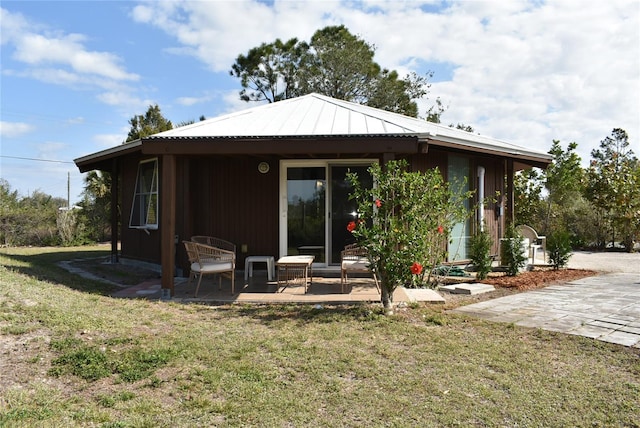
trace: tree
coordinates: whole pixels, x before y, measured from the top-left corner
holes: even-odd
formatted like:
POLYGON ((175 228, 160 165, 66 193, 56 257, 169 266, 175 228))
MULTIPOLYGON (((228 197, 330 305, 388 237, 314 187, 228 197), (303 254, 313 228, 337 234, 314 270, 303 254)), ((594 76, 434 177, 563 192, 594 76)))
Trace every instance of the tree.
POLYGON ((344 25, 326 27, 315 32, 309 43, 301 42, 294 38, 285 43, 279 40, 250 49, 246 55, 238 55, 229 74, 239 78, 243 89, 240 92, 240 98, 245 101, 265 101, 272 102, 295 97, 315 92, 335 98, 368 105, 374 107, 416 117, 418 112, 416 100, 428 94, 430 72, 424 78, 414 73, 401 80, 397 72, 383 69, 373 60, 375 48, 364 40, 350 33, 344 25))
POLYGON ((563 150, 559 140, 553 140, 552 148, 547 152, 554 156, 553 161, 547 168, 544 175, 545 181, 545 186, 549 193, 549 200, 553 203, 559 205, 563 205, 574 199, 582 193, 584 172, 581 166, 581 159, 576 152, 578 145, 574 141, 568 144, 566 151, 563 150))
POLYGON ((17 241, 16 236, 18 225, 18 219, 22 217, 22 215, 19 210, 19 200, 17 191, 12 191, 9 183, 7 180, 0 178, 0 241, 4 245, 13 245, 17 241))
POLYGON ((85 186, 82 194, 83 198, 79 205, 83 208, 78 215, 85 227, 86 236, 88 240, 101 242, 107 240, 111 235, 111 174, 101 171, 89 171, 84 179, 85 186))
POLYGON ((380 66, 373 61, 375 49, 363 40, 351 34, 344 25, 338 26, 329 26, 315 32, 311 39, 310 49, 304 59, 303 66, 300 71, 300 86, 303 93, 320 93, 334 98, 361 103, 365 103, 371 93, 374 81, 381 72, 380 66))
POLYGON ((61 206, 66 208, 67 202, 64 198, 55 198, 38 190, 34 191, 30 196, 20 197, 16 191, 12 191, 8 181, 0 178, 0 237, 4 245, 32 245, 36 246, 57 245, 62 241, 57 224, 61 206))
POLYGON ((630 148, 627 132, 619 128, 614 128, 610 136, 601 141, 599 149, 594 149, 591 153, 592 159, 586 175, 585 195, 595 206, 603 211, 605 219, 611 232, 611 241, 615 246, 616 234, 621 237, 627 251, 632 251, 634 240, 640 237, 640 163, 630 148))
POLYGON ((592 210, 584 208, 590 204, 583 198, 584 188, 584 170, 581 165, 581 159, 576 152, 578 144, 574 142, 569 143, 565 151, 562 147, 560 141, 554 140, 548 153, 553 155, 553 160, 544 173, 544 184, 547 191, 546 204, 546 212, 542 229, 543 233, 550 234, 554 232, 567 231, 574 246, 581 246, 598 240, 597 234, 592 226, 593 216, 588 213, 592 210))
POLYGON ((468 214, 463 202, 472 195, 468 192, 460 193, 451 189, 437 169, 420 172, 406 172, 407 161, 390 161, 385 166, 385 170, 377 163, 368 168, 377 186, 363 189, 356 174, 349 174, 348 179, 354 190, 350 196, 357 202, 358 219, 345 226, 354 236, 359 244, 367 250, 370 263, 381 284, 381 301, 387 313, 392 313, 394 290, 400 285, 417 285, 429 283, 433 269, 446 259, 447 239, 453 225, 464 220, 468 214))
POLYGON ((427 112, 426 121, 439 124, 441 123, 441 117, 444 112, 448 109, 448 106, 444 106, 439 96, 435 101, 435 104, 428 109, 427 112))
POLYGON ((524 224, 532 226, 534 229, 541 230, 541 219, 542 201, 541 197, 543 188, 542 175, 538 169, 533 168, 527 170, 519 171, 515 174, 514 181, 514 215, 516 224, 524 224))
POLYGON ((475 130, 472 126, 468 125, 466 125, 463 123, 459 123, 454 126, 453 124, 448 125, 450 126, 450 127, 468 132, 472 133, 476 131, 475 130))
POLYGON ((133 141, 157 133, 169 130, 173 128, 171 121, 167 120, 161 113, 159 106, 157 105, 150 105, 147 111, 144 115, 139 115, 132 117, 129 121, 131 128, 125 142, 133 141))
POLYGON ((432 76, 431 72, 425 77, 412 73, 408 75, 405 79, 400 79, 397 72, 384 69, 378 77, 374 81, 370 95, 366 101, 366 105, 377 108, 413 117, 418 117, 418 109, 417 104, 412 100, 421 98, 427 94, 429 86, 428 79, 432 76))
POLYGON ((58 234, 60 238, 60 243, 64 246, 77 245, 82 243, 82 237, 84 230, 83 230, 86 223, 79 222, 78 209, 69 209, 67 206, 66 208, 59 210, 56 220, 56 225, 58 230, 58 234))
POLYGON ((303 42, 299 42, 295 37, 283 43, 280 39, 268 44, 264 43, 257 47, 250 49, 247 55, 239 55, 229 74, 240 79, 243 88, 240 92, 240 99, 244 101, 264 101, 273 102, 297 96, 298 92, 298 79, 297 74, 300 68, 300 63, 304 55, 308 52, 309 46, 303 42))

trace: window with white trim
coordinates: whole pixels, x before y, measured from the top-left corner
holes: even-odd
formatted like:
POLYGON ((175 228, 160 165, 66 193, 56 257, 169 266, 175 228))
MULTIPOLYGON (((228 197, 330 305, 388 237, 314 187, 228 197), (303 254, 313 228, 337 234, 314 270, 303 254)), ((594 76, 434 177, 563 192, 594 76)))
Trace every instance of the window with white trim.
POLYGON ((142 161, 139 164, 129 226, 130 228, 149 229, 158 229, 158 159, 154 159, 142 161))

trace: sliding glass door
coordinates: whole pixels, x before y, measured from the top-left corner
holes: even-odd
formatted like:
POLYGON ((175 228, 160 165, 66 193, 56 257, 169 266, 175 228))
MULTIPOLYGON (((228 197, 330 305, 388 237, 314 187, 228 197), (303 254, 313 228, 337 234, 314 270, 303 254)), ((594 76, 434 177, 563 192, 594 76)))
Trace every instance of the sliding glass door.
POLYGON ((326 263, 325 253, 326 239, 326 169, 322 167, 289 167, 286 174, 287 221, 286 226, 287 246, 286 255, 308 254, 315 256, 315 262, 319 264, 326 263))
POLYGON ((329 263, 334 264, 340 264, 340 252, 344 249, 345 245, 355 242, 353 236, 346 228, 349 222, 357 219, 357 205, 355 201, 348 198, 353 190, 346 177, 348 172, 356 173, 360 182, 361 186, 370 188, 372 185, 372 179, 370 174, 367 170, 369 165, 353 165, 347 166, 339 165, 331 166, 329 167, 330 177, 330 187, 331 191, 330 200, 331 215, 330 228, 330 240, 329 263))
POLYGON ((348 222, 356 219, 356 203, 348 198, 352 190, 346 177, 348 172, 356 172, 363 186, 371 187, 372 183, 368 168, 374 160, 360 161, 282 161, 281 170, 280 198, 282 202, 280 228, 280 256, 287 255, 307 254, 315 256, 315 264, 321 266, 340 264, 340 252, 346 244, 353 242, 353 238, 346 228, 348 222))
MULTIPOLYGON (((469 244, 471 237, 471 218, 467 219, 459 223, 454 224, 451 233, 448 250, 449 254, 448 261, 464 260, 468 259, 468 254, 469 244)), ((469 159, 461 156, 449 155, 447 179, 454 192, 464 193, 469 191, 469 184, 470 170, 469 159)), ((469 200, 465 198, 464 203, 466 211, 470 209, 469 204, 469 200)))

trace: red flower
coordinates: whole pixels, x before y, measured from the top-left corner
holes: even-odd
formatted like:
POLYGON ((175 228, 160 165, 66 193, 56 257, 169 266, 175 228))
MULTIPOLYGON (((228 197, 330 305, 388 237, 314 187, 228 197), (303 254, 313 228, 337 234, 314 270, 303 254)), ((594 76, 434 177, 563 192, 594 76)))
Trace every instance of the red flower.
POLYGON ((443 234, 444 233, 444 229, 443 226, 439 225, 437 229, 437 231, 439 234, 443 234))
POLYGON ((380 208, 382 206, 382 202, 378 199, 376 199, 375 202, 376 207, 380 208))
POLYGON ((416 275, 421 274, 423 269, 422 265, 416 262, 414 262, 411 267, 411 273, 416 275))
POLYGON ((356 223, 353 221, 352 221, 348 223, 347 228, 348 231, 351 232, 356 229, 356 223))

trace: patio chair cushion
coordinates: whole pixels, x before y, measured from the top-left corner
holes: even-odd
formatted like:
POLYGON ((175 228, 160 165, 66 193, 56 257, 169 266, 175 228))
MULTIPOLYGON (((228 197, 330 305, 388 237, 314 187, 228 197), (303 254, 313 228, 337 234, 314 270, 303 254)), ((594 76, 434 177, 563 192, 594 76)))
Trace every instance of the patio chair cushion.
POLYGON ((370 264, 369 260, 365 257, 349 257, 351 258, 346 258, 342 260, 342 270, 368 272, 370 269, 370 264))
POLYGON ((232 262, 224 261, 209 261, 201 263, 196 262, 191 264, 191 270, 197 272, 207 273, 222 272, 226 272, 232 270, 233 266, 232 262))

